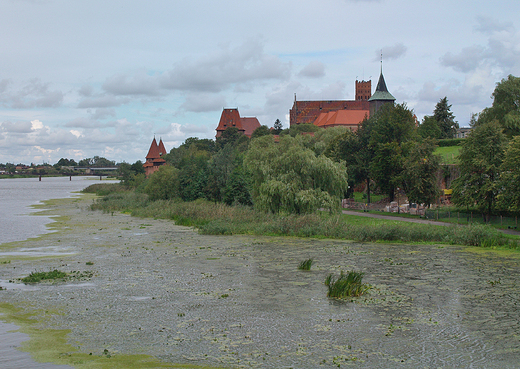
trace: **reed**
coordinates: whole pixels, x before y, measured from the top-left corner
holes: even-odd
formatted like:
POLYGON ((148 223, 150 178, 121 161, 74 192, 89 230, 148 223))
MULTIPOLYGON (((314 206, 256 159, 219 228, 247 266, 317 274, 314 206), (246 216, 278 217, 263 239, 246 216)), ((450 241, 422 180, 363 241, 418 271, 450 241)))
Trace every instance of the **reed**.
POLYGON ((336 278, 331 274, 328 275, 325 280, 325 285, 328 286, 328 290, 327 297, 337 298, 356 297, 360 296, 365 293, 369 290, 370 286, 367 284, 362 283, 364 273, 352 271, 345 273, 341 270, 340 276, 336 278))
POLYGON ((310 259, 304 260, 299 263, 298 268, 299 270, 303 270, 307 271, 310 270, 313 262, 313 260, 311 257, 310 259))

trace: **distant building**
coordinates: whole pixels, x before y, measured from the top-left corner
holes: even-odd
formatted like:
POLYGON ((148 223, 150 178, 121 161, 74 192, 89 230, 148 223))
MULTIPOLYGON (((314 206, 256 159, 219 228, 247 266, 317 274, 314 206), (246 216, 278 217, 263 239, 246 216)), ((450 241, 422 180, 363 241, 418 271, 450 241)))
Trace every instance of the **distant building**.
POLYGON ((458 128, 454 136, 454 138, 463 138, 461 139, 467 138, 470 132, 471 134, 472 128, 470 127, 461 127, 463 128, 458 128))
POLYGON ((224 108, 218 126, 216 129, 216 137, 220 137, 227 128, 234 127, 238 129, 242 133, 251 138, 251 135, 256 128, 260 127, 260 123, 256 117, 240 117, 238 110, 238 108, 224 108))
POLYGON ((166 160, 162 157, 167 153, 161 138, 158 145, 154 136, 154 138, 152 142, 144 164, 143 165, 145 170, 145 174, 147 177, 151 174, 158 170, 160 166, 166 164, 166 160))
POLYGON ((316 101, 299 101, 295 98, 293 106, 290 110, 290 125, 307 124, 313 124, 323 128, 339 126, 345 126, 355 131, 363 120, 373 114, 380 109, 383 104, 395 102, 395 98, 389 93, 381 69, 381 73, 376 90, 372 96, 371 91, 371 81, 356 81, 355 84, 356 89, 355 100, 338 100, 316 101))

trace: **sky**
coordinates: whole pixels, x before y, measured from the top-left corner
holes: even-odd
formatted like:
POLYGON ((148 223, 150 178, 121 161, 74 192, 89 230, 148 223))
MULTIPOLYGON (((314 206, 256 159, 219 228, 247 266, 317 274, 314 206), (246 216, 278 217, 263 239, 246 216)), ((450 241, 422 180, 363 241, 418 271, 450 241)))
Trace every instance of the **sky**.
POLYGON ((424 0, 189 0, 0 0, 0 118, 0 163, 54 164, 61 158, 78 160, 100 156, 119 162, 144 161, 153 138, 162 139, 167 150, 177 147, 190 137, 213 138, 223 108, 238 108, 241 116, 257 117, 261 124, 271 128, 277 118, 288 128, 288 114, 296 96, 298 100, 354 100, 356 80, 371 80, 374 91, 382 67, 387 87, 398 103, 405 103, 420 119, 431 114, 441 98, 447 97, 459 126, 468 126, 471 115, 491 105, 493 91, 497 83, 510 74, 520 77, 520 0, 424 0))

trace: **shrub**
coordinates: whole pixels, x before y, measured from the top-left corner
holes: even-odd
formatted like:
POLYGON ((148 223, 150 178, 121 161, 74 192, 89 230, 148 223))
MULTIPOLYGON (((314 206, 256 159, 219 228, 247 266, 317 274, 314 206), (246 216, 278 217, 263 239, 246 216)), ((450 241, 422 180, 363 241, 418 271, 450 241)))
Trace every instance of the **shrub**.
POLYGON ((55 269, 55 270, 47 272, 32 272, 29 276, 22 278, 21 279, 22 282, 27 283, 35 283, 39 282, 43 280, 49 280, 62 279, 67 277, 67 273, 55 269))

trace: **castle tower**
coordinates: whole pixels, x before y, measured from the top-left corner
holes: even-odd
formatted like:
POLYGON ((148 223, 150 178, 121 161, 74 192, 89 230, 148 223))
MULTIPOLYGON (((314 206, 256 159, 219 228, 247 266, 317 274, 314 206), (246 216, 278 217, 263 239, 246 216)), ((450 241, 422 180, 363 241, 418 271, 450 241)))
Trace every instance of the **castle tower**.
POLYGON ((371 81, 360 81, 356 80, 355 85, 356 83, 356 95, 355 100, 358 101, 368 101, 371 96, 371 81))
POLYGON ((370 112, 370 116, 373 116, 383 105, 396 102, 393 96, 388 90, 383 76, 382 69, 382 64, 381 66, 381 72, 378 83, 376 87, 376 90, 372 96, 368 99, 370 106, 369 108, 370 112))

